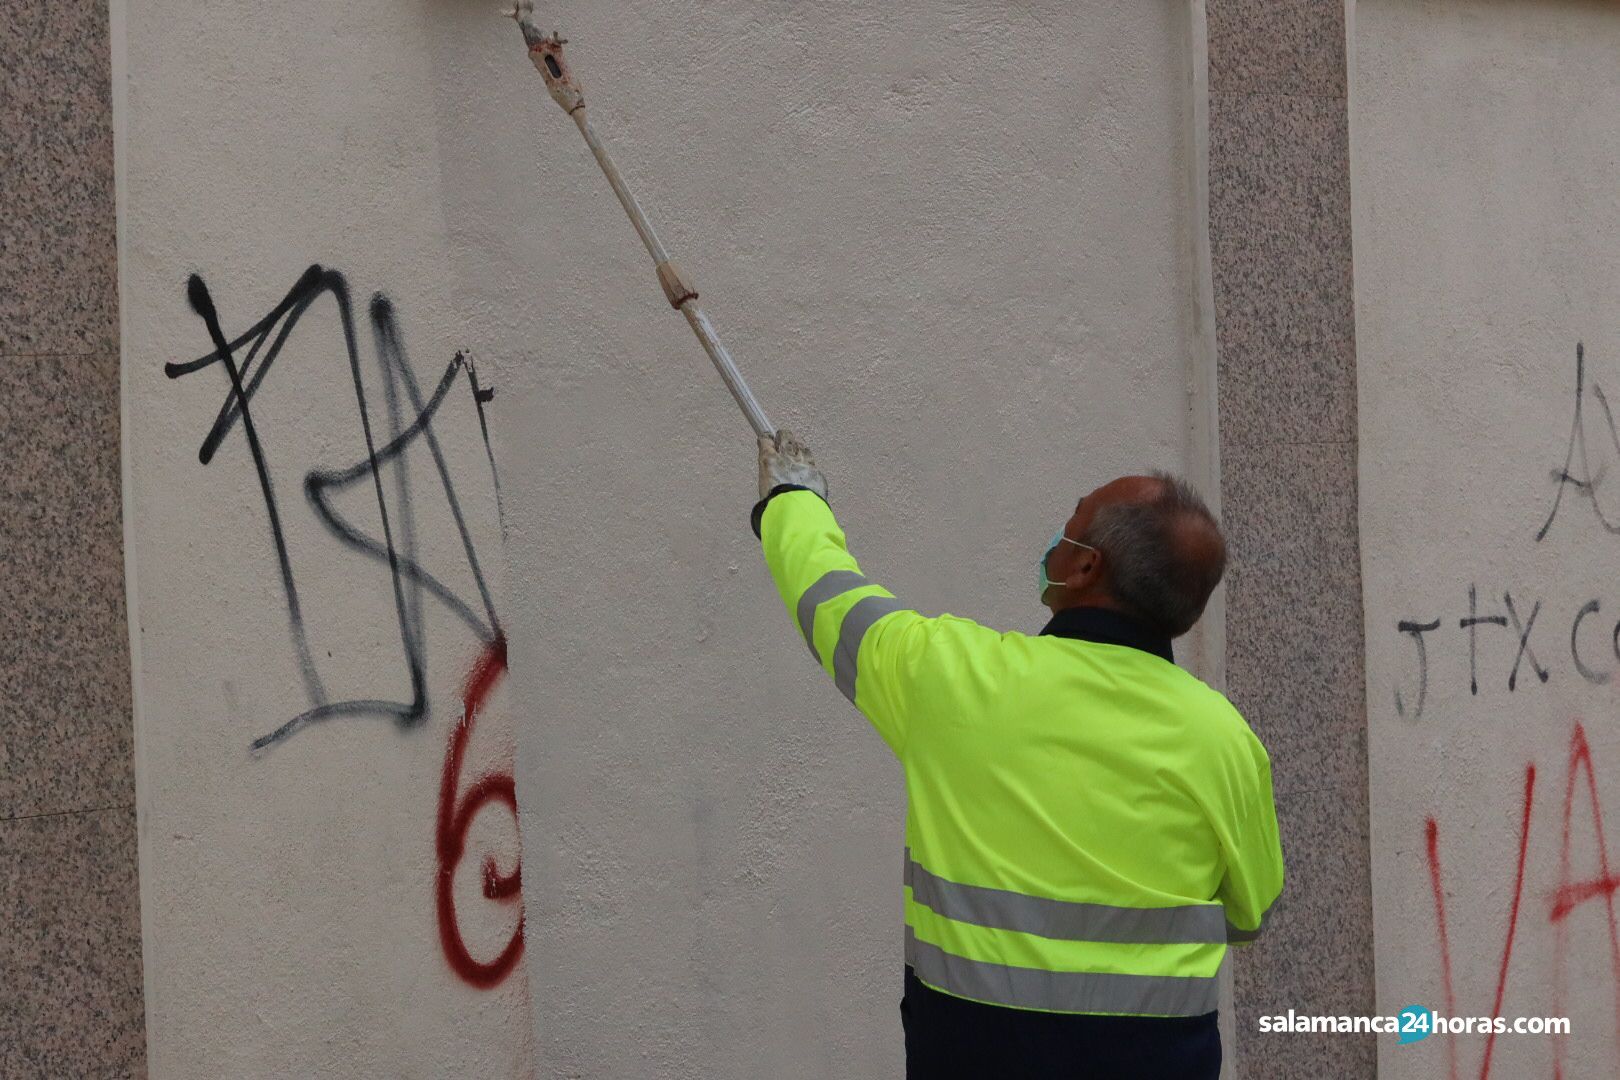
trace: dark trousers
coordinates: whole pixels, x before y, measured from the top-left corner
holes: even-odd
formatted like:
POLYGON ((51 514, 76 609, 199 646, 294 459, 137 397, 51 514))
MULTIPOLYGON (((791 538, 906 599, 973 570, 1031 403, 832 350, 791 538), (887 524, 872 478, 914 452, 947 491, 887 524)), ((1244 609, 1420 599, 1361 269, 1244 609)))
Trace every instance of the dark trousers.
POLYGON ((1059 1014, 1000 1007, 957 998, 929 988, 907 966, 901 1010, 907 1057, 906 1080, 936 1080, 981 1077, 1011 1080, 1055 1078, 1101 1080, 1218 1080, 1222 1053, 1215 1012, 1194 1017, 1147 1017, 1059 1014))

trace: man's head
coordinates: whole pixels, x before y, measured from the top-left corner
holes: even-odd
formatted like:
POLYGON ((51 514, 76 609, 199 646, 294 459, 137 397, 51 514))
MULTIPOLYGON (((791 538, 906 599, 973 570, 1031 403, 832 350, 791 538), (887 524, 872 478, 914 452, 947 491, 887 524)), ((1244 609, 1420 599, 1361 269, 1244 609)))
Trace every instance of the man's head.
POLYGON ((1219 526, 1201 498, 1185 481, 1163 472, 1147 476, 1125 476, 1103 485, 1081 499, 1061 533, 1070 543, 1059 542, 1047 555, 1046 571, 1051 583, 1041 600, 1054 612, 1081 605, 1115 608, 1173 639, 1193 627, 1224 572, 1226 552, 1219 526))

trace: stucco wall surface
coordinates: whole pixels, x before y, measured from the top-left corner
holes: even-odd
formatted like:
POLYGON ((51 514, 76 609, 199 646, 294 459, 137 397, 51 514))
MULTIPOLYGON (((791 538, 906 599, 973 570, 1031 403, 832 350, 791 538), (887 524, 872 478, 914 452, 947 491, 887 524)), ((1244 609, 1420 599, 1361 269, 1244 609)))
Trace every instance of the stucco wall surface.
MULTIPOLYGON (((453 181, 462 210, 457 282, 480 293, 481 331, 503 363, 494 421, 509 535, 514 697, 524 703, 519 780, 539 1047, 547 1071, 577 1076, 878 1077, 901 1073, 901 774, 883 744, 812 663, 769 581, 746 517, 756 496, 753 438, 682 320, 661 297, 646 257, 577 132, 510 48, 487 55, 457 110, 453 181)), ((1185 10, 1180 4, 694 4, 640 2, 556 13, 598 126, 774 419, 806 436, 831 479, 832 500, 864 570, 918 608, 1033 632, 1041 625, 1032 564, 1078 495, 1117 473, 1184 463, 1184 368, 1190 347, 1185 10)))
POLYGON ((1604 1077, 1620 1073, 1620 948, 1615 939, 1612 817, 1620 794, 1620 730, 1615 727, 1620 507, 1613 484, 1620 455, 1608 393, 1620 387, 1620 203, 1615 196, 1620 88, 1620 11, 1604 3, 1362 1, 1356 5, 1351 123, 1359 363, 1361 516, 1366 601, 1372 826, 1378 1003, 1385 1014, 1416 1003, 1449 1015, 1570 1016, 1570 1037, 1463 1035, 1404 1046, 1380 1039, 1380 1076, 1462 1075, 1604 1077))
MULTIPOLYGON (((754 441, 680 317, 667 309, 645 256, 574 127, 546 96, 515 31, 480 2, 223 3, 209 8, 158 0, 128 5, 121 164, 123 304, 143 901, 151 1058, 155 1075, 892 1076, 899 1071, 901 776, 881 743, 811 663, 768 581, 746 519, 754 497, 754 441), (231 353, 251 405, 200 461, 233 382, 218 353, 199 308, 206 288, 227 344, 289 306, 231 353), (302 277, 313 263, 345 275, 354 325, 352 359, 332 276, 302 277), (516 895, 512 795, 521 812, 522 896, 516 895), (459 770, 454 733, 478 703, 459 770), (312 708, 324 716, 252 748, 312 708), (438 883, 448 866, 454 903, 447 920, 438 883), (504 953, 525 910, 526 950, 504 953)), ((834 502, 868 571, 917 606, 1023 630, 1040 626, 1031 566, 1076 495, 1117 473, 1186 462, 1185 384, 1191 337, 1185 13, 1181 4, 700 4, 644 1, 543 12, 565 31, 596 122, 774 418, 807 434, 832 479, 834 502)))
MULTIPOLYGON (((381 0, 322 3, 117 4, 124 77, 119 118, 126 490, 130 528, 143 933, 151 1072, 160 1077, 417 1077, 529 1075, 529 1016, 519 923, 511 700, 498 659, 502 557, 493 478, 469 369, 452 363, 463 340, 454 302, 441 163, 438 68, 430 6, 381 0), (218 348, 190 290, 209 298, 250 407, 232 412, 233 379, 218 348), (483 705, 463 728, 467 698, 483 705)), ((494 48, 498 22, 477 6, 494 48)))

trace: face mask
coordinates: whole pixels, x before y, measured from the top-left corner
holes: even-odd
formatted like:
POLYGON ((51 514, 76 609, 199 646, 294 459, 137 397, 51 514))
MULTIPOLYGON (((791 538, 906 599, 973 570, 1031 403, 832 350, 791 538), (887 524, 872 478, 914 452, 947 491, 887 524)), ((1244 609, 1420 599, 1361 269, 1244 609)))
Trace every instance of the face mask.
POLYGON ((1038 576, 1038 595, 1044 602, 1044 597, 1048 589, 1057 583, 1049 579, 1047 572, 1047 561, 1051 553, 1061 543, 1066 543, 1095 552, 1097 549, 1090 545, 1073 540, 1067 537, 1064 532, 1064 527, 1060 527, 1055 534, 1050 544, 1037 564, 1038 576))

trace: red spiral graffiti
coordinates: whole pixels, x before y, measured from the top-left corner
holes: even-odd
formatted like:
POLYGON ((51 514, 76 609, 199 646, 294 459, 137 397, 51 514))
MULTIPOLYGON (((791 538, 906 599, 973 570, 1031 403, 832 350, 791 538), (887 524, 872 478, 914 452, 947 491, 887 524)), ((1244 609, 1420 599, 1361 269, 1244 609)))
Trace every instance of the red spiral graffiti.
MULTIPOLYGON (((436 827, 437 856, 436 901, 440 942, 447 961, 459 977, 476 988, 489 989, 501 983, 515 966, 523 951, 523 915, 520 909, 517 927, 500 954, 490 961, 477 960, 469 953, 458 926, 453 890, 455 872, 464 855, 467 835, 474 817, 487 801, 503 802, 517 818, 514 777, 509 773, 491 773, 478 778, 458 800, 457 796, 464 753, 478 713, 506 671, 507 657, 505 637, 497 637, 481 654, 468 676, 463 693, 464 712, 451 735, 442 775, 436 827)), ((502 875, 493 856, 487 856, 483 865, 483 896, 497 902, 521 902, 521 863, 502 875)))

